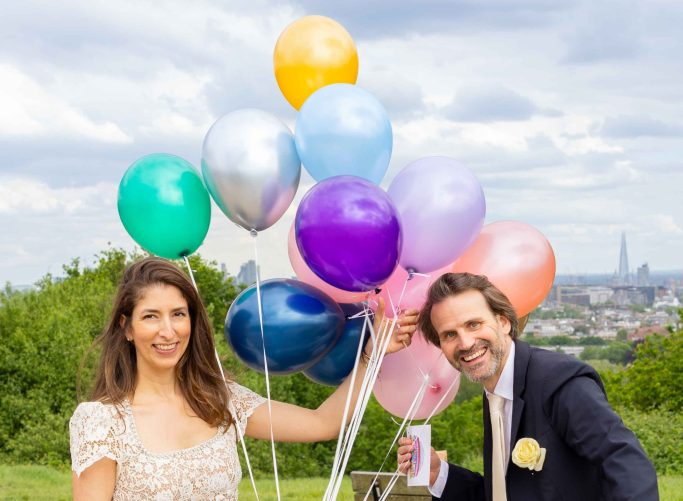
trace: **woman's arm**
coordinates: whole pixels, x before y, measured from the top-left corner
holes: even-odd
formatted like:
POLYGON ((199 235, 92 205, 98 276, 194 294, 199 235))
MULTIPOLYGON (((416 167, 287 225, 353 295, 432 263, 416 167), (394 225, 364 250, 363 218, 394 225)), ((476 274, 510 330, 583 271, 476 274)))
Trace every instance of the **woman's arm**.
POLYGON ((72 474, 72 481, 73 497, 74 501, 86 501, 111 500, 114 492, 116 472, 116 462, 108 458, 103 458, 94 463, 83 471, 79 478, 74 471, 72 474))
MULTIPOLYGON (((282 402, 271 401, 273 420, 273 433, 275 441, 296 442, 311 442, 334 439, 338 436, 344 409, 352 378, 350 376, 316 409, 308 409, 282 402)), ((394 352, 410 344, 412 336, 416 328, 418 310, 408 310, 400 316, 386 353, 394 352)), ((253 438, 270 439, 270 427, 268 405, 260 405, 248 419, 246 434, 253 438)), ((350 405, 349 420, 355 406, 367 367, 363 361, 358 367, 350 405)), ((374 323, 376 333, 379 329, 384 319, 384 314, 377 314, 374 323)), ((383 303, 376 311, 384 312, 383 303)), ((371 340, 364 348, 369 351, 371 340)))

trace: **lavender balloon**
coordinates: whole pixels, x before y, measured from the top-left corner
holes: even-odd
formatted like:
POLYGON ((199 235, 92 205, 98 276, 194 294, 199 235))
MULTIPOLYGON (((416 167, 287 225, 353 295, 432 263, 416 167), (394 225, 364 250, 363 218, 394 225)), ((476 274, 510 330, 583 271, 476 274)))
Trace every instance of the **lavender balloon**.
POLYGON ((320 181, 305 195, 298 209, 295 221, 295 231, 297 244, 303 258, 314 273, 331 285, 347 291, 365 291, 372 290, 386 281, 397 266, 402 244, 401 225, 397 211, 389 196, 380 188, 367 180, 353 176, 337 176, 320 181))
POLYGON ((474 174, 461 163, 451 158, 434 156, 419 159, 406 166, 394 179, 389 188, 388 193, 397 208, 401 218, 404 239, 405 243, 400 258, 400 263, 405 269, 420 272, 430 272, 451 263, 463 253, 474 241, 483 226, 486 207, 483 189, 474 174))

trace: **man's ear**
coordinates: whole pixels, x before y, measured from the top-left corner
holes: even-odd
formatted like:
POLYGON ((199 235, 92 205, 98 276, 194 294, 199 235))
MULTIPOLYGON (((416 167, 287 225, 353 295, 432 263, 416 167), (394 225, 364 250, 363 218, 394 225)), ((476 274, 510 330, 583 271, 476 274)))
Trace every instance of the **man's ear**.
POLYGON ((511 329, 511 324, 509 320, 506 316, 502 315, 498 315, 498 320, 500 324, 503 329, 504 334, 509 335, 510 335, 511 329))

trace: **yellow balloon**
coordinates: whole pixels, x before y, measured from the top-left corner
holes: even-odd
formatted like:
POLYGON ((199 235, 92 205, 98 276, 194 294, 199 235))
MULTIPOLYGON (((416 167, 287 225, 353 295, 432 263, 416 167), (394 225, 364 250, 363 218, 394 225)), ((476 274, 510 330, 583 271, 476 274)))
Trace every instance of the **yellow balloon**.
POLYGON ((281 34, 276 44, 273 57, 275 76, 283 95, 294 108, 299 109, 310 95, 321 87, 336 83, 344 83, 355 84, 358 72, 358 55, 353 39, 343 26, 328 17, 320 16, 305 16, 290 24, 281 34))

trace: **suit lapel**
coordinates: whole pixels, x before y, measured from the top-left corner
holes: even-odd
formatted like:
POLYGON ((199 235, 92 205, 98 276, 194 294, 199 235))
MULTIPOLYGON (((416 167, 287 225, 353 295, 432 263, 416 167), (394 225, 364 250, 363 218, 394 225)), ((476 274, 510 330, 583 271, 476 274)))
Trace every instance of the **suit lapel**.
POLYGON ((527 368, 530 356, 529 346, 525 343, 515 341, 514 379, 513 390, 514 397, 510 439, 510 453, 516 443, 520 423, 525 403, 522 397, 525 387, 527 368))

